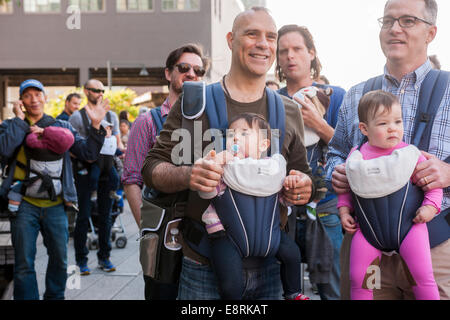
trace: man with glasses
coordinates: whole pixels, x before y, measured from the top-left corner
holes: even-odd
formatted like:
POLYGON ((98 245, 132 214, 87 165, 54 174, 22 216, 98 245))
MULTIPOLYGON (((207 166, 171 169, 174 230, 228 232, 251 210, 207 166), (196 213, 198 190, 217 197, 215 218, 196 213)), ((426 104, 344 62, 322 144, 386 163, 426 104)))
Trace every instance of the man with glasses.
MULTIPOLYGON (((87 235, 89 228, 89 218, 91 215, 92 207, 90 183, 90 163, 79 161, 79 159, 74 159, 74 174, 77 191, 79 207, 74 233, 74 242, 76 263, 79 266, 81 275, 89 275, 91 271, 88 265, 88 255, 89 251, 86 245, 87 235)), ((98 185, 97 198, 98 226, 98 267, 107 272, 112 272, 117 270, 110 260, 111 243, 110 239, 111 235, 112 220, 110 215, 113 201, 110 197, 109 182, 109 173, 101 174, 98 185)), ((108 99, 104 100, 103 95, 105 91, 103 84, 99 80, 92 79, 87 81, 84 87, 84 92, 87 98, 88 102, 84 109, 90 110, 100 103, 108 103, 108 99)), ((91 129, 91 120, 87 111, 84 115, 85 110, 82 109, 73 113, 69 119, 69 121, 82 137, 88 136, 91 129)), ((112 123, 112 135, 116 136, 118 142, 119 147, 121 143, 119 131, 119 123, 117 115, 111 111, 102 119, 112 123)))
MULTIPOLYGON (((156 141, 157 131, 152 116, 152 112, 145 112, 136 119, 130 131, 126 154, 124 164, 124 169, 122 177, 122 181, 129 205, 138 226, 140 226, 142 198, 141 197, 141 190, 143 187, 143 179, 141 173, 142 166, 148 151, 152 148, 156 141)), ((160 108, 163 119, 167 117, 168 113, 179 97, 182 91, 182 86, 185 81, 200 81, 205 74, 208 67, 208 59, 204 56, 201 48, 194 44, 187 44, 171 52, 166 60, 165 77, 169 84, 169 95, 160 108)), ((151 279, 144 274, 146 299, 149 298, 150 287, 149 280, 151 279)))
MULTIPOLYGON (((428 46, 436 36, 437 5, 435 0, 391 0, 386 3, 383 17, 379 19, 381 25, 380 42, 382 50, 387 59, 381 88, 398 96, 401 101, 405 131, 405 142, 410 144, 416 131, 415 120, 418 116, 418 101, 424 79, 432 69, 427 53, 428 46)), ((430 145, 425 156, 428 160, 420 165, 414 174, 418 184, 424 191, 436 188, 444 188, 444 198, 440 215, 447 215, 447 220, 440 221, 439 229, 434 225, 428 224, 431 238, 440 238, 431 249, 433 269, 442 299, 450 299, 450 241, 448 235, 448 209, 450 205, 450 166, 447 161, 450 154, 450 144, 448 139, 450 127, 450 85, 447 83, 444 95, 437 111, 432 127, 430 145)), ((329 146, 327 169, 327 179, 332 182, 335 191, 339 194, 349 191, 349 186, 345 173, 345 160, 351 149, 361 142, 362 136, 357 128, 358 122, 357 108, 365 86, 365 82, 355 86, 348 92, 340 109, 337 128, 329 146)), ((409 272, 405 264, 398 255, 391 256, 383 255, 381 262, 381 290, 374 290, 374 299, 413 299, 412 287, 416 284, 409 281, 409 272)), ((351 235, 346 234, 341 250, 342 298, 349 298, 349 289, 348 270, 351 235)))

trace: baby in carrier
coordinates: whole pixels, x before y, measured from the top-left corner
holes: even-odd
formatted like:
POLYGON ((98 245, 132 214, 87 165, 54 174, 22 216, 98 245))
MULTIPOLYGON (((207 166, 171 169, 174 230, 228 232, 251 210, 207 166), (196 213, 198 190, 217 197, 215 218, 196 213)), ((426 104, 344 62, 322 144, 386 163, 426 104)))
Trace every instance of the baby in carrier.
POLYGON ((403 132, 402 109, 396 96, 379 90, 367 93, 361 100, 358 111, 361 131, 369 140, 361 146, 353 148, 346 162, 346 173, 352 192, 338 197, 338 206, 342 225, 347 232, 355 233, 351 243, 350 261, 351 300, 373 300, 373 285, 367 284, 367 270, 370 265, 379 264, 383 252, 398 252, 407 265, 416 284, 412 289, 417 300, 439 300, 439 293, 433 274, 427 225, 440 211, 443 194, 442 189, 429 190, 423 194, 412 179, 416 166, 426 159, 416 147, 402 142, 403 132), (352 214, 353 210, 356 215, 356 221, 352 214))
POLYGON ((91 165, 90 174, 91 201, 97 201, 97 193, 99 180, 102 173, 108 172, 108 186, 110 198, 116 200, 120 200, 121 198, 116 192, 119 187, 119 176, 115 164, 114 157, 122 155, 122 152, 117 147, 117 138, 112 135, 112 124, 106 120, 102 121, 102 125, 105 129, 107 133, 105 138, 105 142, 97 161, 91 165))
POLYGON ((199 192, 200 197, 212 200, 211 204, 201 217, 206 226, 211 245, 211 265, 218 279, 219 291, 222 298, 229 300, 241 300, 244 292, 244 283, 242 275, 242 257, 266 257, 275 256, 282 262, 281 273, 285 298, 291 300, 309 300, 309 298, 301 294, 300 266, 301 262, 300 250, 296 244, 280 227, 280 210, 279 201, 284 202, 278 194, 283 187, 293 187, 296 176, 286 177, 286 161, 282 155, 276 154, 269 158, 261 158, 263 153, 270 148, 270 125, 260 114, 243 113, 234 118, 230 123, 226 141, 227 150, 216 155, 213 150, 204 159, 225 165, 222 181, 212 193, 199 192))
MULTIPOLYGON (((27 171, 28 171, 26 179, 17 181, 12 185, 8 195, 8 211, 14 216, 19 209, 20 204, 24 195, 36 198, 47 198, 55 202, 57 196, 61 193, 62 189, 60 178, 61 178, 64 153, 70 149, 74 142, 74 137, 72 133, 69 129, 53 126, 49 126, 43 129, 34 125, 25 140, 25 151, 29 165, 17 164, 27 171)), ((66 203, 67 207, 73 204, 66 203)))

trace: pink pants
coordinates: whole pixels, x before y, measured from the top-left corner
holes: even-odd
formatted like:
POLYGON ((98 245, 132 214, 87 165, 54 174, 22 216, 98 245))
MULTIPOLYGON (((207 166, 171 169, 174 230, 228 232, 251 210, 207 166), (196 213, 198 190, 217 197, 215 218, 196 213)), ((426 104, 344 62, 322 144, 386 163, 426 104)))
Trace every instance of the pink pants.
MULTIPOLYGON (((429 242, 428 230, 426 224, 414 224, 403 241, 400 247, 399 253, 407 265, 417 285, 412 288, 415 296, 416 300, 439 300, 440 296, 433 274, 429 242)), ((373 300, 373 291, 369 289, 364 289, 363 283, 369 266, 377 257, 381 259, 382 255, 381 251, 373 247, 364 237, 359 228, 352 239, 350 254, 350 264, 351 300, 373 300)))

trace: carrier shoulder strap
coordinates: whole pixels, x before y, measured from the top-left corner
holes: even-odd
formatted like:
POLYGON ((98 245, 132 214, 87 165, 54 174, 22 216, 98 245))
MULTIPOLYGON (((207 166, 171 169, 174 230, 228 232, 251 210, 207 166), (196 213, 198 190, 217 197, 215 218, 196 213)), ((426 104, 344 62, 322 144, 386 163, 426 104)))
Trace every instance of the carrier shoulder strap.
POLYGON ((164 122, 166 121, 167 117, 167 115, 163 116, 162 117, 161 106, 155 108, 150 110, 152 118, 152 120, 156 128, 157 135, 159 136, 159 135, 163 128, 164 122))
POLYGON ((81 117, 82 117, 83 124, 88 134, 91 126, 90 125, 87 113, 85 109, 87 106, 80 110, 81 117))
POLYGON ((416 115, 415 127, 413 139, 413 144, 421 150, 429 150, 429 146, 430 142, 432 129, 435 117, 449 83, 450 73, 438 70, 431 70, 427 75, 421 86, 418 109, 416 115))

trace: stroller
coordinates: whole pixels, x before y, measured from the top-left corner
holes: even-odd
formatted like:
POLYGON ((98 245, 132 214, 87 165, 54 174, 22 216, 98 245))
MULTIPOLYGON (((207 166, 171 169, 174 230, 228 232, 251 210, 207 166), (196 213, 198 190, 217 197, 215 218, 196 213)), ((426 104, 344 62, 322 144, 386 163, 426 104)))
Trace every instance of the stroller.
MULTIPOLYGON (((116 248, 122 249, 126 247, 127 243, 127 238, 125 234, 125 230, 124 225, 120 216, 124 209, 124 194, 123 187, 121 184, 119 188, 116 192, 120 197, 120 199, 114 200, 111 211, 112 226, 111 231, 111 242, 115 242, 116 248), (119 237, 118 234, 123 234, 119 237)), ((90 226, 90 231, 88 234, 87 245, 89 250, 94 250, 98 249, 98 214, 97 201, 92 201, 91 217, 89 218, 90 226)), ((116 155, 114 158, 114 165, 118 171, 119 177, 122 175, 123 165, 120 159, 116 155)))
MULTIPOLYGON (((120 200, 114 200, 111 211, 112 228, 111 229, 111 242, 115 242, 116 248, 122 249, 126 247, 127 243, 127 238, 125 234, 125 228, 121 217, 121 213, 123 213, 124 206, 123 201, 123 190, 117 190, 117 194, 120 195, 120 200)), ((92 202, 91 216, 89 219, 90 225, 90 229, 87 240, 87 245, 89 250, 94 250, 98 249, 98 214, 97 201, 92 202)))

